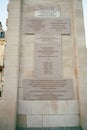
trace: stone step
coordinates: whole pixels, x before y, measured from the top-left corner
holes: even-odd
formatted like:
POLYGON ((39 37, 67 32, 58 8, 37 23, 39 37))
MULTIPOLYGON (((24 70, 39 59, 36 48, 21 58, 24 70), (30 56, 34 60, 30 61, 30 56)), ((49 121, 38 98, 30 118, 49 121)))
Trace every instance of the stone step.
POLYGON ((80 127, 57 127, 53 128, 16 128, 16 130, 82 130, 82 128, 80 127))

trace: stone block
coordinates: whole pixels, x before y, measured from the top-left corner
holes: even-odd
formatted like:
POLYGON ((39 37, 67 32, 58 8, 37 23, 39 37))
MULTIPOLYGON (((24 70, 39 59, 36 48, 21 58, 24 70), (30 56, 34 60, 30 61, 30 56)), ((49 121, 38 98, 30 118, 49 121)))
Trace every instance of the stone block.
POLYGON ((21 67, 23 67, 25 69, 30 70, 34 69, 34 65, 33 60, 34 60, 32 54, 31 57, 28 57, 28 55, 25 59, 25 57, 21 59, 21 64, 20 62, 21 67))
POLYGON ((15 101, 16 98, 17 100, 17 88, 15 87, 8 86, 10 87, 6 86, 5 87, 4 89, 3 87, 3 91, 2 96, 5 101, 15 101), (7 87, 7 88, 6 89, 6 87, 7 87))
POLYGON ((11 88, 16 88, 14 87, 18 85, 18 80, 16 76, 16 78, 12 78, 8 77, 8 75, 7 75, 5 76, 4 77, 4 88, 10 89, 11 88))
POLYGON ((7 34, 8 38, 7 43, 8 45, 12 45, 18 47, 19 47, 18 40, 19 42, 19 30, 17 33, 16 30, 14 35, 13 31, 8 31, 7 34))
POLYGON ((0 130, 14 130, 16 125, 16 107, 17 103, 16 105, 17 102, 15 98, 15 102, 10 101, 12 102, 8 101, 1 101, 0 104, 0 130))
POLYGON ((80 109, 81 115, 82 117, 87 116, 87 100, 81 100, 80 103, 80 109))
MULTIPOLYGON (((18 29, 16 33, 16 30, 13 30, 9 29, 7 33, 8 41, 7 39, 8 44, 11 44, 11 46, 14 42, 16 46, 16 43, 18 47, 19 45, 18 43, 19 39, 19 33, 20 31, 18 29), (14 31, 14 32, 13 33, 13 31, 14 31), (12 41, 12 39, 13 39, 13 40, 12 41)), ((11 22, 11 24, 12 24, 12 23, 11 22)))
POLYGON ((63 68, 63 75, 65 79, 72 79, 73 75, 72 72, 72 68, 64 67, 63 68))
POLYGON ((79 93, 80 95, 79 96, 80 100, 87 100, 87 88, 84 88, 80 87, 79 89, 79 93))
MULTIPOLYGON (((25 43, 27 47, 30 43, 32 47, 35 43, 35 36, 33 35, 25 35, 24 38, 24 43, 21 43, 24 45, 25 43)), ((24 21, 24 23, 25 23, 25 22, 24 21)))
POLYGON ((75 126, 79 126, 79 115, 43 115, 43 127, 66 127, 75 126))
MULTIPOLYGON (((19 8, 14 9, 16 10, 9 11, 9 17, 8 22, 14 19, 15 18, 16 18, 15 21, 17 21, 20 15, 19 8), (17 12, 19 13, 16 13, 17 12)), ((13 8, 14 8, 14 7, 13 6, 13 8)), ((10 9, 11 9, 11 8, 10 7, 10 9)))
POLYGON ((79 114, 79 104, 78 100, 69 100, 68 103, 68 114, 74 114, 72 115, 79 114))
POLYGON ((21 128, 26 127, 27 129, 27 120, 26 115, 17 115, 17 122, 16 120, 17 124, 17 127, 23 127, 21 128))
POLYGON ((17 67, 19 62, 17 61, 19 61, 19 57, 17 56, 6 56, 5 59, 6 57, 5 62, 5 66, 8 67, 17 67))
POLYGON ((23 88, 18 88, 18 100, 23 100, 23 88))
POLYGON ((87 116, 82 116, 81 119, 81 126, 83 130, 87 130, 87 116))
POLYGON ((32 104, 32 114, 66 114, 67 112, 67 101, 60 101, 56 100, 50 101, 46 101, 42 100, 44 101, 33 101, 32 104))
POLYGON ((27 127, 42 127, 42 115, 28 115, 27 118, 27 127))
MULTIPOLYGON (((21 49, 21 52, 23 56, 25 59, 27 57, 31 58, 32 57, 33 59, 34 55, 34 47, 33 43, 31 44, 29 44, 25 46, 21 49), (24 53, 22 53, 22 52, 23 52, 24 53)), ((30 41, 29 40, 29 42, 30 42, 30 41)))
POLYGON ((31 114, 32 108, 32 102, 30 101, 26 101, 28 100, 24 101, 26 100, 19 100, 18 103, 18 112, 16 113, 21 114, 31 114))
POLYGON ((49 114, 50 110, 48 109, 50 109, 50 105, 49 101, 33 101, 32 104, 32 114, 49 114))
MULTIPOLYGON (((20 79, 20 84, 21 86, 19 87, 23 87, 23 83, 22 85, 23 82, 23 78, 24 79, 26 78, 24 77, 32 79, 33 76, 34 78, 34 70, 29 68, 24 69, 26 70, 22 69, 21 70, 20 75, 22 75, 22 77, 20 79)), ((23 66, 22 67, 23 69, 23 66)))
POLYGON ((79 80, 80 84, 79 82, 81 88, 86 88, 87 86, 87 78, 80 78, 79 80))
POLYGON ((19 51, 18 53, 19 50, 18 47, 13 45, 8 45, 7 43, 6 48, 5 55, 10 56, 18 56, 19 55, 19 51))
POLYGON ((18 68, 20 67, 16 66, 18 67, 7 67, 6 65, 4 73, 6 79, 7 78, 17 78, 18 74, 18 68))

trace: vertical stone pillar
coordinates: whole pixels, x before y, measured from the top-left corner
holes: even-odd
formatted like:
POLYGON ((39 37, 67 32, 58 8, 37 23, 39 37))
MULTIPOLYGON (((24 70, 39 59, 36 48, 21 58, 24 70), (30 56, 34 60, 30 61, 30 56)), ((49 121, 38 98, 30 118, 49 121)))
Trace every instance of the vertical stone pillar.
POLYGON ((80 118, 81 128, 82 126, 83 130, 87 130, 87 51, 85 41, 84 25, 83 15, 82 0, 74 0, 73 3, 74 7, 73 5, 74 24, 75 37, 76 51, 77 52, 76 55, 78 57, 77 61, 77 65, 78 79, 78 84, 79 88, 78 86, 79 100, 80 114, 80 118))
POLYGON ((18 83, 19 67, 19 55, 20 39, 20 26, 21 10, 21 0, 10 0, 9 5, 8 28, 7 37, 8 37, 7 41, 8 41, 7 43, 5 55, 5 63, 4 82, 4 88, 2 98, 0 101, 0 130, 15 130, 16 124, 16 119, 17 103, 17 93, 18 83))

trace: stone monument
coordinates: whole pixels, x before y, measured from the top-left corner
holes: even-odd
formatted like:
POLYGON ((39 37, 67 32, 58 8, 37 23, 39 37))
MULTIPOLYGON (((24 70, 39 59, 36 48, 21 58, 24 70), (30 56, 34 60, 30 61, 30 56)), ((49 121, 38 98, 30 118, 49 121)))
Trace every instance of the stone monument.
POLYGON ((87 86, 86 88, 87 80, 87 52, 85 42, 84 25, 82 4, 82 0, 9 0, 9 9, 8 26, 7 39, 5 67, 4 78, 5 76, 2 98, 0 101, 0 128, 3 130, 15 130, 16 127, 23 128, 72 128, 76 128, 82 126, 83 130, 87 130, 87 86))

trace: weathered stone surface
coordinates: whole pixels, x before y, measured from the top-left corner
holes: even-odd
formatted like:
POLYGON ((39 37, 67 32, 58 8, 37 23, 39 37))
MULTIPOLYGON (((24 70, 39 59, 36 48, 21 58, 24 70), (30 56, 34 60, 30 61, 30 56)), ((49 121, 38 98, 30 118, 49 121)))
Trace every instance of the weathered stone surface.
POLYGON ((52 33, 57 34, 70 34, 70 22, 69 18, 64 18, 50 19, 52 20, 48 19, 36 18, 26 18, 25 21, 25 34, 37 34, 35 33, 39 34, 37 33, 42 34, 46 34, 47 33, 48 34, 52 32, 52 33))
POLYGON ((37 115, 35 114, 39 114, 42 115, 40 114, 47 115, 45 114, 50 115, 51 114, 52 115, 57 114, 55 115, 59 114, 57 115, 62 114, 67 114, 68 113, 67 109, 68 111, 67 101, 60 100, 62 101, 58 100, 48 101, 49 100, 45 101, 46 100, 40 101, 41 100, 37 101, 33 101, 32 104, 32 114, 37 115))
POLYGON ((45 80, 50 79, 62 79, 63 77, 62 73, 63 73, 62 57, 62 48, 61 39, 61 35, 56 35, 52 34, 54 35, 36 35, 35 38, 35 42, 34 57, 34 72, 35 70, 34 74, 36 79, 47 79, 45 80))
POLYGON ((28 115, 27 118, 27 127, 42 127, 42 121, 43 123, 42 116, 43 115, 28 115))
POLYGON ((68 104, 68 111, 67 109, 68 113, 69 114, 79 114, 79 104, 78 100, 74 100, 70 101, 69 99, 68 104))
POLYGON ((31 104, 33 103, 31 101, 27 101, 21 100, 18 102, 18 112, 16 113, 21 114, 31 114, 32 108, 31 104))
POLYGON ((28 99, 33 100, 33 99, 35 100, 39 100, 37 99, 42 100, 60 100, 58 99, 62 100, 67 99, 65 100, 69 99, 73 99, 73 84, 72 80, 61 80, 63 79, 59 80, 36 80, 24 79, 23 81, 24 95, 24 99, 26 100, 30 100, 28 99))
MULTIPOLYGON (((17 103, 17 90, 18 82, 17 84, 18 80, 18 70, 19 66, 18 61, 19 63, 18 54, 19 56, 19 51, 16 51, 14 53, 14 60, 17 66, 13 67, 12 68, 13 64, 11 61, 10 63, 10 67, 8 67, 5 68, 5 74, 4 72, 5 78, 7 80, 5 80, 4 93, 2 99, 3 100, 0 100, 0 128, 2 130, 13 130, 15 129, 16 121, 16 113, 17 107, 16 109, 17 103), (12 82, 12 78, 13 80, 15 77, 15 81, 14 83, 14 79, 13 81, 13 85, 12 82), (9 91, 11 90, 11 92, 9 91), (10 90, 9 89, 10 87, 10 90)), ((7 36, 9 37, 8 40, 8 46, 13 43, 15 43, 17 46, 17 50, 19 49, 19 43, 20 28, 19 30, 20 26, 20 10, 21 4, 20 0, 18 1, 13 1, 14 5, 16 4, 18 5, 11 8, 17 9, 17 14, 12 10, 10 10, 11 14, 9 14, 9 21, 8 26, 11 28, 8 28, 8 31, 7 36), (16 25, 18 25, 17 29, 16 26, 16 25), (14 16, 14 20, 12 20, 13 18, 14 16)), ((7 62, 11 59, 9 58, 11 57, 7 58, 8 57, 6 54, 6 60, 8 59, 8 61, 6 61, 5 65, 6 66, 8 66, 9 63, 7 62)), ((9 46, 7 50, 9 50, 11 54, 11 52, 9 46)), ((10 6, 12 6, 12 2, 11 1, 10 6)))
POLYGON ((82 130, 81 127, 51 127, 53 128, 47 127, 49 128, 44 127, 42 128, 18 128, 15 130, 31 130, 29 129, 34 130, 40 130, 44 129, 45 130, 82 130))
MULTIPOLYGON (((17 89, 18 91, 18 112, 23 118, 19 117, 19 121, 20 127, 42 127, 45 129, 44 127, 57 127, 62 126, 54 130, 61 129, 69 129, 73 129, 73 126, 77 126, 81 125, 84 130, 86 130, 87 126, 87 109, 86 111, 87 105, 86 87, 87 69, 87 52, 85 48, 85 38, 83 22, 82 5, 82 0, 24 0, 21 4, 21 0, 10 0, 9 10, 8 31, 8 42, 6 50, 7 59, 5 63, 6 68, 5 75, 5 84, 3 92, 2 100, 0 100, 0 130, 14 130, 16 122, 17 98, 17 89), (59 100, 41 100, 23 101, 23 79, 27 79, 34 80, 35 76, 35 69, 34 55, 35 43, 37 44, 40 43, 40 39, 37 39, 37 43, 36 43, 35 39, 35 35, 28 35, 32 33, 45 34, 49 33, 53 35, 57 35, 61 34, 61 42, 57 41, 63 45, 59 49, 62 54, 61 58, 62 64, 62 72, 60 68, 62 80, 67 79, 72 79, 73 83, 74 99, 66 101, 65 99, 61 101, 59 100), (49 14, 50 18, 44 18, 41 21, 41 16, 47 17, 48 11, 49 13, 50 8, 47 9, 47 5, 55 6, 56 10, 55 17, 57 16, 58 11, 60 11, 60 18, 54 18, 54 14, 53 7, 49 14), (43 12, 43 9, 40 10, 40 15, 38 14, 37 7, 39 5, 46 6, 46 8, 43 12), (33 25, 32 20, 33 20, 35 26, 29 26, 33 25), (25 20, 26 22, 26 30, 25 27, 25 20), (41 25, 44 24, 45 28, 41 25), (36 29, 39 27, 38 32, 36 29), (40 21, 42 23, 36 23, 40 21), (80 106, 80 111, 78 110, 80 106), (27 121, 27 126, 25 125, 27 121), (26 20, 27 17, 28 23, 26 20), (64 126, 65 128, 61 128, 64 126), (25 117, 23 117, 26 116, 26 120, 25 117), (61 19, 61 24, 60 22, 61 19)), ((77 128, 74 127, 75 130, 79 129, 77 128)), ((58 46, 56 42, 55 49, 57 45, 58 46)), ((60 76, 56 71, 58 70, 54 71, 60 76)), ((36 77, 40 77, 38 74, 36 77)), ((54 59, 53 63, 56 61, 54 59)), ((58 66, 54 68, 57 69, 58 66)))
POLYGON ((24 114, 20 115, 17 115, 17 127, 27 127, 27 120, 26 115, 22 115, 24 114))
POLYGON ((33 17, 32 16, 36 17, 45 18, 58 18, 60 16, 61 12, 60 11, 60 7, 58 5, 54 4, 50 5, 52 4, 48 4, 44 2, 46 4, 40 4, 42 3, 38 4, 37 4, 33 6, 31 6, 27 4, 25 6, 26 13, 26 17, 31 17, 29 16, 33 17))
POLYGON ((64 127, 75 126, 79 126, 79 116, 77 115, 71 115, 73 116, 69 115, 43 115, 43 127, 50 127, 48 126, 53 127, 64 127))

